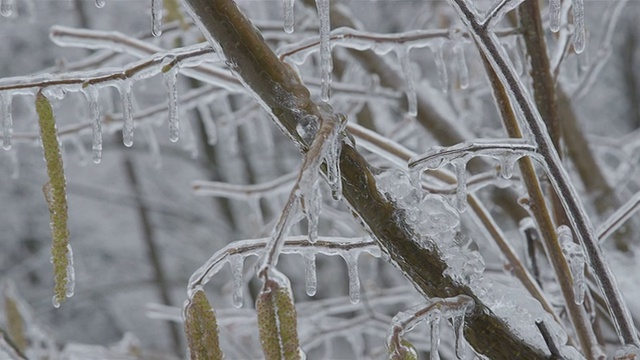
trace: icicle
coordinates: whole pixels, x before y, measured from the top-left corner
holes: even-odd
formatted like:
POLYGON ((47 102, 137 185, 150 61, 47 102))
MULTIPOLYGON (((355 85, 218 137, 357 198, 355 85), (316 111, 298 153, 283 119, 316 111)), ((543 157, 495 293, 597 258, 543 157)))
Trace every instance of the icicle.
POLYGON ((230 256, 228 260, 231 270, 232 274, 233 292, 232 297, 233 301, 233 305, 237 308, 242 307, 243 303, 243 292, 244 260, 241 254, 234 256, 230 256))
POLYGON ((163 5, 163 0, 151 0, 152 22, 152 32, 153 36, 158 37, 162 34, 162 27, 163 5))
POLYGON ((324 159, 327 165, 327 180, 332 192, 332 197, 336 200, 340 200, 342 195, 342 182, 340 170, 340 158, 342 146, 342 139, 341 132, 346 128, 347 118, 342 114, 337 114, 333 120, 340 122, 335 125, 331 134, 331 138, 327 140, 329 143, 328 149, 324 156, 324 159))
POLYGON ((438 351, 439 346, 440 342, 440 318, 439 314, 434 314, 434 315, 430 322, 430 337, 431 339, 430 360, 438 360, 440 359, 438 351))
POLYGON ((177 82, 178 66, 171 66, 168 70, 163 72, 163 79, 167 92, 168 108, 169 130, 169 138, 171 142, 177 142, 179 138, 179 116, 178 101, 177 82))
POLYGON ((103 8, 105 6, 106 2, 106 0, 95 0, 95 6, 98 8, 103 8))
POLYGON ((317 283, 316 260, 316 255, 314 251, 308 251, 303 253, 304 262, 305 266, 305 282, 306 294, 309 296, 315 296, 317 289, 317 283))
POLYGON ((202 104, 197 107, 201 120, 203 123, 204 127, 207 137, 207 141, 209 145, 216 145, 218 138, 217 130, 217 126, 214 120, 211 112, 208 105, 202 104))
POLYGON ((584 0, 572 0, 573 20, 574 27, 573 40, 574 49, 577 54, 579 54, 583 52, 585 48, 585 36, 584 13, 584 0))
POLYGON ((449 84, 447 68, 446 64, 444 60, 444 41, 437 41, 430 47, 434 53, 434 59, 436 66, 441 86, 442 87, 442 91, 446 93, 448 90, 449 84))
POLYGON ((464 360, 465 356, 464 337, 464 322, 465 316, 463 313, 462 315, 453 317, 452 322, 455 340, 455 352, 457 360, 464 360))
POLYGON ((467 202, 467 195, 466 172, 466 159, 462 159, 453 162, 453 167, 454 165, 457 180, 456 197, 456 204, 457 210, 461 213, 466 210, 467 202))
POLYGON ((89 112, 92 125, 92 142, 93 162, 98 165, 102 159, 102 150, 103 146, 102 139, 102 133, 101 122, 98 99, 98 89, 90 86, 83 91, 89 102, 89 112))
POLYGON ((513 175, 514 170, 516 162, 517 162, 520 157, 521 156, 512 156, 506 155, 508 156, 501 157, 500 160, 500 175, 505 179, 510 179, 513 175))
POLYGON ((407 102, 408 107, 407 112, 409 116, 413 117, 417 116, 417 98, 413 76, 411 67, 411 63, 409 55, 409 48, 405 46, 398 46, 395 50, 396 55, 400 63, 401 68, 405 82, 407 102))
POLYGON ((88 162, 88 154, 82 141, 79 135, 75 134, 71 136, 71 142, 74 146, 78 152, 79 163, 81 166, 85 166, 88 162))
POLYGON ((8 152, 10 157, 10 159, 12 166, 11 178, 14 180, 18 180, 20 173, 20 168, 18 159, 17 154, 17 150, 18 149, 14 148, 12 150, 8 152))
POLYGON ((66 297, 70 298, 74 295, 75 289, 75 272, 73 260, 73 252, 70 244, 67 244, 67 258, 68 262, 67 269, 67 280, 66 297))
POLYGON ((322 199, 318 180, 318 176, 314 174, 310 180, 311 184, 300 184, 301 190, 305 187, 304 193, 301 197, 306 217, 307 216, 309 241, 315 243, 318 236, 318 228, 319 216, 321 209, 321 203, 322 199))
POLYGON ((133 145, 134 125, 132 103, 132 83, 129 81, 123 81, 118 88, 120 93, 122 104, 123 128, 122 127, 123 139, 123 143, 126 147, 130 147, 133 145))
POLYGON ((283 0, 284 16, 284 31, 287 33, 293 33, 294 29, 294 0, 283 0))
POLYGON ((331 76, 333 67, 331 54, 330 33, 330 0, 315 0, 320 24, 320 55, 321 77, 321 98, 323 102, 328 102, 330 98, 330 92, 331 76))
POLYGON ((570 267, 573 280, 573 286, 575 302, 578 306, 583 304, 586 289, 586 285, 584 277, 585 257, 582 247, 573 241, 573 237, 570 229, 567 225, 562 225, 557 229, 558 239, 570 267))
POLYGON ((15 0, 4 0, 0 1, 0 15, 1 15, 5 17, 10 17, 14 15, 15 0))
POLYGON ((162 167, 162 158, 158 141, 154 130, 152 126, 148 125, 143 127, 143 131, 146 135, 151 158, 152 166, 157 169, 162 167))
POLYGON ((561 20, 561 0, 550 0, 549 8, 550 28, 552 32, 558 32, 560 28, 561 20))
POLYGON ((349 299, 352 304, 357 304, 360 299, 360 281, 359 277, 357 264, 358 258, 358 253, 348 252, 342 255, 346 263, 348 271, 349 283, 349 299))
POLYGON ((13 131, 12 109, 11 107, 12 99, 12 95, 8 92, 2 92, 0 95, 0 111, 2 120, 3 132, 3 148, 6 150, 10 150, 12 146, 12 142, 11 138, 13 131))
POLYGON ((469 85, 469 72, 466 61, 463 47, 459 44, 456 44, 453 48, 453 52, 455 57, 458 70, 458 77, 461 89, 467 89, 469 85))

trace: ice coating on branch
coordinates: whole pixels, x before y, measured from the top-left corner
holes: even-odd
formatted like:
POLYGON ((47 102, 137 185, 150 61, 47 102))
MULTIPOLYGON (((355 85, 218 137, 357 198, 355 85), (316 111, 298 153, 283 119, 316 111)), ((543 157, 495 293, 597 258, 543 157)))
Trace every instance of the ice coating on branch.
POLYGON ((315 251, 304 251, 302 254, 304 260, 305 268, 305 288, 307 296, 315 296, 317 289, 317 282, 316 259, 316 255, 315 251))
POLYGON ((319 19, 320 41, 320 55, 321 77, 321 100, 328 103, 330 96, 331 75, 333 67, 331 54, 330 31, 330 0, 315 0, 319 19))
POLYGON ((576 305, 582 305, 586 290, 586 286, 584 274, 584 270, 586 259, 582 246, 574 242, 571 230, 567 225, 562 225, 557 229, 558 239, 562 247, 563 252, 568 262, 570 268, 573 281, 573 286, 575 301, 576 305))
POLYGON ((298 122, 296 126, 296 130, 300 136, 306 143, 311 144, 316 135, 318 131, 320 126, 318 117, 314 115, 306 115, 301 118, 298 122))
POLYGON ((444 40, 437 40, 430 43, 430 47, 434 55, 434 59, 442 89, 442 91, 446 93, 448 91, 449 85, 447 66, 444 59, 444 40))
POLYGON ((15 0, 1 0, 0 3, 0 15, 4 16, 5 17, 10 17, 14 15, 15 7, 15 0))
POLYGON ((178 66, 171 66, 162 74, 167 93, 168 107, 169 138, 171 142, 178 142, 180 130, 179 118, 178 97, 177 84, 178 66))
POLYGON ((99 108, 98 95, 98 89, 90 85, 82 90, 88 101, 89 109, 89 114, 92 125, 92 156, 94 164, 99 164, 102 159, 103 142, 102 137, 102 128, 99 108))
POLYGON ((294 29, 294 0, 282 0, 283 1, 284 21, 284 31, 287 33, 293 33, 294 29))
POLYGON ((242 307, 243 303, 243 295, 244 261, 244 257, 240 255, 234 256, 229 256, 228 261, 232 275, 232 280, 233 290, 232 297, 233 305, 237 308, 242 307))
POLYGON ((395 203, 398 210, 398 219, 413 227, 417 233, 427 237, 442 234, 450 231, 456 227, 459 223, 459 214, 448 203, 441 195, 429 194, 414 186, 405 172, 399 170, 391 169, 384 172, 376 176, 377 185, 381 192, 385 193, 388 198, 395 203))
POLYGON ((11 139, 13 131, 12 108, 12 94, 7 91, 3 91, 5 92, 0 92, 0 117, 2 121, 3 133, 3 148, 6 150, 10 150, 12 146, 12 141, 11 139))
POLYGON ((133 145, 134 125, 133 115, 132 94, 132 82, 127 80, 119 83, 117 88, 120 93, 122 105, 123 127, 122 126, 123 139, 123 143, 126 147, 130 147, 133 145))
POLYGON ((575 52, 579 54, 583 52, 585 48, 586 38, 585 40, 584 7, 584 0, 572 0, 573 24, 574 25, 573 42, 575 52))
POLYGON ((461 284, 470 284, 480 280, 484 272, 485 266, 484 260, 478 251, 471 250, 470 245, 474 242, 462 233, 458 233, 453 236, 441 236, 439 243, 443 253, 443 258, 446 262, 448 267, 443 273, 443 275, 450 277, 455 281, 461 284))
POLYGON ((357 263, 358 259, 359 252, 354 252, 350 251, 343 254, 342 255, 346 263, 348 272, 349 284, 349 299, 352 304, 357 304, 360 300, 360 282, 357 263))
MULTIPOLYGON (((443 299, 438 297, 429 299, 427 303, 413 307, 406 311, 400 312, 392 318, 392 327, 388 339, 389 348, 394 350, 391 352, 392 358, 402 358, 402 351, 410 350, 403 343, 402 337, 407 331, 411 331, 416 326, 425 320, 430 326, 431 350, 431 355, 430 359, 439 359, 438 349, 440 341, 440 325, 441 319, 453 319, 454 330, 461 338, 464 321, 464 316, 473 309, 475 305, 474 301, 471 297, 464 295, 457 296, 443 299)), ((459 359, 462 355, 457 355, 459 359)), ((461 340, 457 339, 456 343, 461 340)))
POLYGON ((550 28, 552 32, 558 32, 560 28, 561 22, 561 0, 549 0, 549 10, 550 28))
POLYGON ((417 96, 414 82, 413 73, 411 67, 411 63, 409 55, 409 48, 405 46, 396 46, 395 51, 396 55, 400 63, 401 68, 403 76, 405 81, 406 93, 408 107, 407 112, 409 116, 413 117, 417 116, 417 96))
POLYGON ((95 6, 98 8, 103 8, 105 6, 106 2, 106 0, 95 0, 95 6))
POLYGON ((74 295, 75 289, 75 271, 73 259, 73 252, 70 244, 67 244, 67 259, 68 263, 67 268, 67 280, 66 297, 70 298, 74 295))
POLYGON ((326 152, 323 154, 323 158, 327 166, 327 180, 332 192, 332 197, 336 200, 340 200, 342 195, 342 182, 340 170, 340 158, 342 146, 342 135, 347 123, 347 119, 345 115, 341 114, 331 115, 331 121, 334 122, 332 131, 327 140, 328 144, 326 152))
POLYGON ((489 10, 489 12, 485 21, 489 22, 484 25, 489 29, 495 27, 505 16, 505 15, 513 10, 519 6, 524 0, 502 0, 497 2, 496 2, 493 8, 489 10))
POLYGON ((162 33, 162 27, 163 5, 163 0, 151 0, 152 24, 152 36, 159 37, 162 33))
POLYGON ((308 233, 310 242, 315 242, 318 235, 318 225, 321 208, 322 199, 318 180, 319 176, 317 169, 313 169, 316 171, 311 170, 302 175, 299 184, 300 195, 299 193, 301 203, 308 222, 308 233))

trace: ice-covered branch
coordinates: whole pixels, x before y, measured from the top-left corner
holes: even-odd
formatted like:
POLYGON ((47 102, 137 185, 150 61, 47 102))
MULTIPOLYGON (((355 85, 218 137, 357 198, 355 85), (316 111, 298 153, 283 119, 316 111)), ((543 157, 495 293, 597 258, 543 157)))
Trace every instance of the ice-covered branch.
POLYGON ((501 47, 495 34, 483 28, 472 9, 473 5, 464 0, 447 0, 458 13, 465 24, 472 33, 481 51, 487 58, 493 68, 523 114, 524 120, 538 146, 538 151, 545 164, 548 175, 569 217, 572 226, 585 249, 591 266, 606 300, 615 325, 622 342, 626 344, 639 344, 637 335, 628 309, 624 301, 611 271, 603 256, 591 222, 576 190, 572 184, 547 131, 543 121, 524 85, 501 47))
POLYGON ((608 217, 597 229, 598 238, 600 242, 603 242, 619 229, 624 223, 640 209, 640 192, 638 192, 615 212, 608 217))
POLYGON ((273 195, 285 191, 288 187, 297 177, 297 173, 293 172, 268 182, 260 184, 244 185, 238 185, 220 182, 204 181, 193 181, 192 188, 195 194, 205 196, 214 196, 234 199, 247 200, 257 196, 273 195))

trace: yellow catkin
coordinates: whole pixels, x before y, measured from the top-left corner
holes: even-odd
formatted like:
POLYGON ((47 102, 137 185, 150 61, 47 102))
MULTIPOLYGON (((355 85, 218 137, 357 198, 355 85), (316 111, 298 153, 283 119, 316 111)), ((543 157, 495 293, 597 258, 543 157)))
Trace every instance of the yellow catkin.
POLYGON ((27 340, 25 336, 24 321, 17 305, 16 301, 5 293, 4 297, 5 309, 5 315, 7 326, 8 335, 11 340, 19 351, 24 353, 27 347, 27 340))
POLYGON ((68 282, 67 271, 69 263, 67 255, 69 234, 67 223, 68 217, 66 191, 66 182, 64 174, 63 164, 53 111, 50 102, 42 93, 38 91, 35 104, 39 120, 40 132, 49 181, 44 190, 49 207, 51 225, 53 269, 55 282, 54 295, 54 302, 59 303, 65 300, 68 282))
POLYGON ((286 360, 297 360, 301 359, 297 328, 297 313, 289 289, 284 287, 279 287, 274 291, 277 310, 278 322, 283 354, 283 358, 286 360))
POLYGON ((224 358, 219 342, 219 332, 215 313, 202 290, 197 290, 186 308, 184 327, 190 353, 191 360, 216 360, 224 358))
POLYGON ((263 351, 266 360, 282 360, 282 349, 280 343, 276 313, 276 305, 273 298, 275 294, 271 291, 263 291, 258 296, 256 303, 256 308, 258 321, 258 325, 260 341, 263 351))

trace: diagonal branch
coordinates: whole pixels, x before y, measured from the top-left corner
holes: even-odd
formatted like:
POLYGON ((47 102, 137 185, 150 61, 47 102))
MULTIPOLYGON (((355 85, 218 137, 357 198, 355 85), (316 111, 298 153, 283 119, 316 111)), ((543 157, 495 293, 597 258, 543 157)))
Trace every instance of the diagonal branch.
MULTIPOLYGON (((444 274, 448 267, 440 252, 434 248, 426 248, 415 241, 419 234, 401 222, 399 208, 379 191, 370 166, 351 144, 345 143, 342 147, 339 163, 341 169, 344 197, 375 236, 380 246, 388 253, 392 260, 411 280, 420 291, 429 297, 449 297, 463 294, 471 297, 477 303, 476 310, 465 319, 465 337, 477 352, 493 359, 511 359, 515 356, 528 359, 545 359, 545 351, 515 335, 506 322, 496 316, 469 287, 444 274)), ((296 131, 297 124, 303 116, 326 117, 316 104, 311 101, 309 92, 302 84, 296 73, 288 66, 282 63, 263 40, 258 32, 232 0, 184 0, 190 13, 212 44, 224 54, 231 68, 262 105, 272 116, 283 132, 291 138, 305 152, 309 146, 296 131)))

